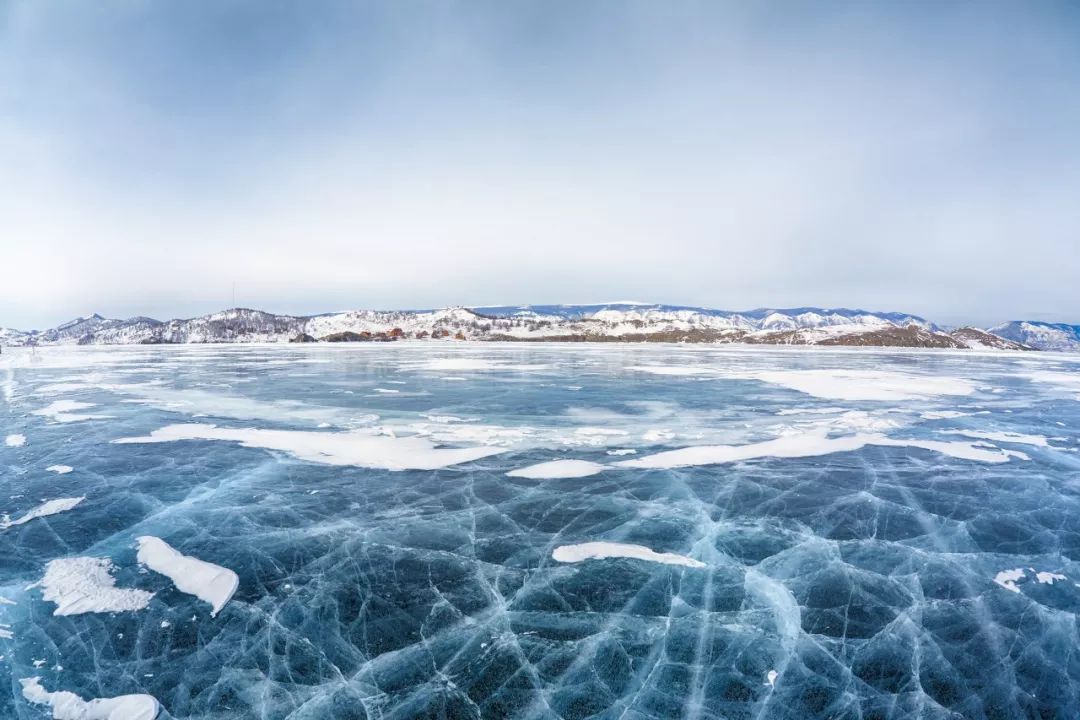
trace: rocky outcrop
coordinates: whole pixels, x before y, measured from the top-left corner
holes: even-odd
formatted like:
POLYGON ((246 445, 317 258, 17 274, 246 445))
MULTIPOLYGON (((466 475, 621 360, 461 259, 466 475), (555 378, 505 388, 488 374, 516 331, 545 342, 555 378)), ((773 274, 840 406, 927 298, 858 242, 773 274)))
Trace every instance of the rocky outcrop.
POLYGON ((1031 351, 1036 349, 1027 345, 1010 340, 984 330, 972 327, 965 327, 950 331, 949 335, 966 347, 973 349, 991 349, 1025 351, 1031 351))
POLYGON ((850 334, 823 340, 817 344, 829 346, 918 347, 923 348, 958 349, 966 347, 946 333, 932 331, 913 325, 903 327, 887 328, 859 334, 850 334))
POLYGON ((345 331, 324 336, 319 339, 323 342, 359 342, 370 341, 370 334, 365 335, 349 331, 345 331))
POLYGON ((312 343, 317 342, 316 338, 308 334, 304 333, 301 333, 289 339, 289 343, 312 343))

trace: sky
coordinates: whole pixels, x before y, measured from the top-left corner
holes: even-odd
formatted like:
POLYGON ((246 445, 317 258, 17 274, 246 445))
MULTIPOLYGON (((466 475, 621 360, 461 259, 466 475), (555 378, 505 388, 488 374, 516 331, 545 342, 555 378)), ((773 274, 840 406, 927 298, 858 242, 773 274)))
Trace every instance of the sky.
POLYGON ((547 0, 345 2, 252 0, 209 2, 0 0, 0 326, 33 330, 83 315, 189 317, 235 305, 298 314, 350 309, 639 300, 729 309, 815 305, 917 313, 942 323, 987 325, 1015 318, 1080 322, 1080 4, 1064 2, 782 2, 547 0))

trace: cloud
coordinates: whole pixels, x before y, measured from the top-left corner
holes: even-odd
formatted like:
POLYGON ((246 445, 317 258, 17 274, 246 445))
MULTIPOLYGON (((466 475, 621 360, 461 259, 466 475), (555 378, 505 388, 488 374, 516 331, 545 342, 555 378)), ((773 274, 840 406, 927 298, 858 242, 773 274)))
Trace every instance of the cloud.
POLYGON ((0 250, 8 271, 0 301, 0 325, 41 326, 93 310, 113 315, 192 315, 228 305, 235 282, 238 303, 279 311, 312 312, 349 307, 427 307, 447 304, 637 298, 741 309, 761 305, 839 304, 914 312, 947 322, 991 322, 1032 313, 1075 314, 1080 257, 1068 232, 1077 225, 1080 102, 1071 91, 1080 73, 1075 18, 1009 8, 829 7, 810 13, 789 7, 635 3, 554 7, 543 3, 441 5, 421 14, 396 3, 353 6, 330 3, 271 9, 243 1, 215 7, 112 4, 72 7, 14 1, 0 34, 0 154, 15 160, 0 167, 0 210, 6 218, 0 250))

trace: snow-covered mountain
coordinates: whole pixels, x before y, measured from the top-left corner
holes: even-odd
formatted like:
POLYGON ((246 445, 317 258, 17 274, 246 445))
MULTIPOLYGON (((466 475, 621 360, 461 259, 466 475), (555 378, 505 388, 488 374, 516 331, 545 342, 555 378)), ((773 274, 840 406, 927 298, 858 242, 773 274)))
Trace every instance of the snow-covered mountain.
POLYGON ((809 307, 781 309, 766 308, 737 312, 698 307, 619 302, 606 304, 455 307, 437 310, 395 311, 357 310, 311 316, 279 315, 251 309, 236 308, 196 318, 160 321, 149 318, 109 319, 93 314, 44 331, 0 330, 0 343, 10 345, 49 344, 158 344, 232 342, 347 341, 414 339, 458 339, 518 341, 595 341, 739 342, 752 344, 851 345, 919 347, 1024 349, 1032 343, 1006 335, 970 328, 948 331, 919 316, 841 308, 828 309, 809 307))
POLYGON ((1080 325, 1072 325, 1061 323, 1050 323, 1034 321, 1012 321, 990 328, 990 332, 998 336, 1044 350, 1075 351, 1080 350, 1080 325))

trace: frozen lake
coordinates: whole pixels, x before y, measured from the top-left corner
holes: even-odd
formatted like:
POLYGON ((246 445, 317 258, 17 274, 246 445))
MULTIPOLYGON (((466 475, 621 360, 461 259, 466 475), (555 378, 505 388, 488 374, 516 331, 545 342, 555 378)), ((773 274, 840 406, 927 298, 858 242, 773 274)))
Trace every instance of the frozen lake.
POLYGON ((1075 718, 1080 714, 1080 357, 1069 355, 672 346, 397 343, 347 346, 202 346, 9 350, 0 357, 0 676, 0 717, 48 718, 66 702, 99 713, 106 697, 128 717, 221 718, 1075 718))

